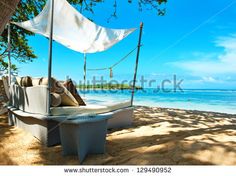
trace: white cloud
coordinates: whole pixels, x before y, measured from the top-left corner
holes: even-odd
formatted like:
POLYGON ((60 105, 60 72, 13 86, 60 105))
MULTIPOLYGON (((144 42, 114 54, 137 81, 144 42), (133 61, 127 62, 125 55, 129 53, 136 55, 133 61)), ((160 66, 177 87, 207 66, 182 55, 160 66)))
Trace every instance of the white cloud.
POLYGON ((206 77, 202 77, 202 80, 206 82, 211 82, 214 83, 219 81, 214 78, 210 76, 204 76, 206 77))
POLYGON ((205 53, 200 53, 196 52, 192 54, 192 58, 189 58, 189 61, 183 60, 185 61, 181 61, 169 63, 173 66, 186 70, 190 72, 195 75, 209 75, 230 74, 235 74, 236 72, 236 35, 233 35, 229 37, 220 37, 215 43, 217 47, 221 47, 225 49, 224 50, 222 54, 212 53, 213 54, 205 53))

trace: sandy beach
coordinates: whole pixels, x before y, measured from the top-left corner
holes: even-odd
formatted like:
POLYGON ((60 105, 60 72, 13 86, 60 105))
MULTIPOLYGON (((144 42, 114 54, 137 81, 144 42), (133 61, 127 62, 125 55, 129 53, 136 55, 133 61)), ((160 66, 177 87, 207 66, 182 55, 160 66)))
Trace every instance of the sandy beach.
MULTIPOLYGON (((194 111, 173 109, 142 107, 136 107, 133 126, 125 129, 116 130, 112 130, 108 132, 106 148, 106 153, 98 155, 89 155, 84 161, 83 165, 144 165, 225 165, 236 165, 236 115, 223 114, 219 113, 194 111)), ((78 160, 76 156, 63 157, 61 154, 62 150, 61 146, 57 146, 48 148, 41 145, 39 141, 30 134, 18 128, 8 126, 7 122, 6 115, 2 115, 0 119, 0 165, 75 165, 79 164, 78 160)))

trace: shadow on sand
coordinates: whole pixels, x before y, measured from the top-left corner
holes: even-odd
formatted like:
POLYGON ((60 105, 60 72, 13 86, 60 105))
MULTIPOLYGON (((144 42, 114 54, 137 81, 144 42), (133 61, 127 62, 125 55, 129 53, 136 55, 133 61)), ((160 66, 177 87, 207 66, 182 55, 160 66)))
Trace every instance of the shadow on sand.
MULTIPOLYGON (((111 165, 116 164, 129 164, 133 165, 137 164, 162 165, 202 165, 225 164, 232 165, 236 164, 236 116, 232 115, 217 113, 194 111, 178 110, 159 108, 137 107, 135 111, 135 118, 133 126, 127 129, 113 130, 109 131, 106 147, 106 153, 99 155, 91 155, 86 158, 83 164, 107 164, 111 165)), ((12 127, 7 126, 6 118, 0 117, 0 147, 2 148, 10 140, 7 138, 14 138, 16 145, 5 147, 0 150, 1 157, 0 164, 13 165, 11 164, 22 165, 70 165, 79 164, 78 160, 76 156, 63 157, 61 154, 62 151, 61 146, 57 146, 49 148, 43 146, 34 138, 31 135, 12 127), (10 150, 16 150, 13 155, 10 150)))

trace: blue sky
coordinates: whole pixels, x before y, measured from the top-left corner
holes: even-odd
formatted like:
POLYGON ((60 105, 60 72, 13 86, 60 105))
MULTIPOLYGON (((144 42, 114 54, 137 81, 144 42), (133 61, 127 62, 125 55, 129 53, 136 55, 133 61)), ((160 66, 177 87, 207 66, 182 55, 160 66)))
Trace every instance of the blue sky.
MULTIPOLYGON (((235 19, 236 15, 236 1, 230 0, 223 0, 219 1, 207 0, 203 2, 190 0, 169 1, 166 6, 167 11, 165 16, 157 16, 155 12, 146 10, 139 12, 136 2, 131 5, 124 0, 118 2, 117 19, 113 19, 107 24, 107 19, 112 12, 112 5, 111 1, 99 5, 94 9, 95 16, 85 12, 84 16, 92 17, 95 22, 100 25, 111 28, 124 28, 139 27, 139 23, 143 20, 144 24, 143 40, 142 43, 144 45, 141 50, 140 61, 138 76, 144 76, 147 80, 154 79, 160 81, 166 79, 172 79, 173 75, 177 75, 178 80, 183 79, 183 88, 220 89, 236 89, 236 23, 235 19)), ((77 82, 83 78, 83 55, 68 49, 54 41, 53 50, 53 76, 59 79, 64 79, 68 75, 77 82)), ((88 68, 97 68, 109 66, 125 55, 137 45, 138 30, 124 40, 105 52, 88 55, 88 68)), ((20 75, 30 75, 38 77, 47 76, 48 40, 41 36, 37 35, 29 38, 30 44, 38 55, 38 59, 32 63, 26 64, 17 64, 20 68, 20 75)), ((119 80, 127 79, 132 80, 135 60, 135 54, 132 54, 128 59, 114 69, 114 79, 119 80)), ((103 76, 108 80, 109 72, 105 71, 100 72, 88 72, 89 79, 93 76, 103 76)))

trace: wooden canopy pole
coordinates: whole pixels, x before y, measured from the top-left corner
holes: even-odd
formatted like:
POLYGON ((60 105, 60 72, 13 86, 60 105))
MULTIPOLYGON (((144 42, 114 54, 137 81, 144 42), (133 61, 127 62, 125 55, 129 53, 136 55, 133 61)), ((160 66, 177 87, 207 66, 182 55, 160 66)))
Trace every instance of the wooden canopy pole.
POLYGON ((8 26, 8 82, 10 86, 11 83, 11 26, 9 21, 8 26))
POLYGON ((138 46, 136 58, 136 63, 135 67, 134 76, 132 90, 131 102, 131 106, 133 106, 134 96, 135 91, 136 87, 136 85, 137 73, 139 60, 140 50, 142 37, 143 23, 142 21, 140 25, 140 30, 138 42, 138 46))
POLYGON ((51 15, 50 20, 51 18, 50 25, 50 29, 49 44, 49 48, 48 65, 48 92, 47 99, 48 97, 47 106, 47 112, 49 116, 50 114, 51 98, 51 96, 50 91, 52 86, 51 83, 51 77, 52 73, 51 75, 52 69, 52 52, 53 36, 53 27, 54 11, 54 0, 51 0, 51 7, 52 7, 51 11, 51 15))

